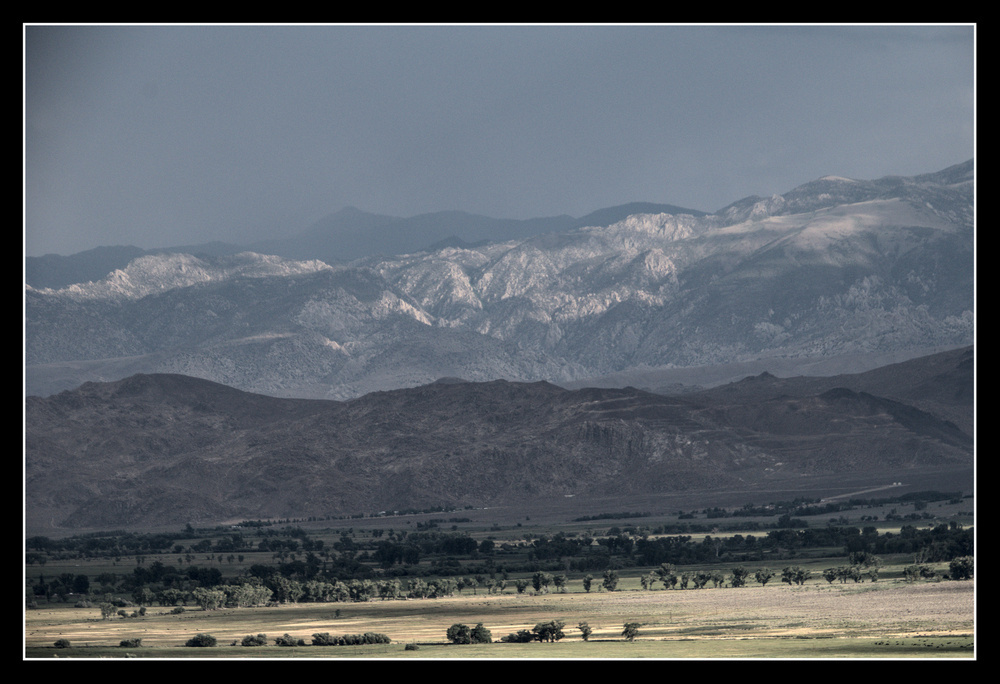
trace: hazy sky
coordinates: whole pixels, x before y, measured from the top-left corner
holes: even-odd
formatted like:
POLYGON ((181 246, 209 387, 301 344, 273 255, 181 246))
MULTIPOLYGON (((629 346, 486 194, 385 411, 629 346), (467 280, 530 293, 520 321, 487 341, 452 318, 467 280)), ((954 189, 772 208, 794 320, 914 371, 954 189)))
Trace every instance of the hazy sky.
POLYGON ((771 195, 828 174, 865 179, 936 171, 974 157, 975 27, 941 26, 24 26, 24 226, 26 255, 70 254, 100 245, 171 246, 217 240, 239 243, 296 233, 346 205, 398 217, 454 209, 501 218, 572 215, 633 201, 663 202, 711 212, 750 194, 771 195))

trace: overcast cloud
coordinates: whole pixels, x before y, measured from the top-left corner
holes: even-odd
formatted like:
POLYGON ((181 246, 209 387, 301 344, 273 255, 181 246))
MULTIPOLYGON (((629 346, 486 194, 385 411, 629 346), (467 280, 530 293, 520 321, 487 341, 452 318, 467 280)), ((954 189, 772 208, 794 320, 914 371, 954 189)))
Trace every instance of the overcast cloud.
POLYGON ((804 27, 680 26, 323 26, 25 26, 25 252, 70 254, 104 244, 163 247, 217 240, 240 243, 295 233, 344 206, 398 216, 453 209, 503 218, 585 214, 600 208, 635 201, 663 202, 711 212, 750 194, 770 195, 828 174, 865 179, 936 171, 974 157, 975 51, 973 26, 804 27))

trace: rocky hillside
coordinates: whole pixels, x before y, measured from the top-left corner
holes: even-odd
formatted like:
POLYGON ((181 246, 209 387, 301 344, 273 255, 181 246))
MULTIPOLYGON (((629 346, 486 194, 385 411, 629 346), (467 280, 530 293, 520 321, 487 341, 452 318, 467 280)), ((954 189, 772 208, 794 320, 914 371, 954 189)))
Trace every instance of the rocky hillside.
POLYGON ((710 391, 668 397, 631 388, 566 390, 549 383, 443 381, 415 388, 373 393, 348 401, 284 399, 248 393, 208 381, 177 375, 139 375, 111 383, 93 383, 46 398, 26 399, 26 516, 29 529, 133 527, 253 518, 337 515, 431 506, 502 506, 566 496, 648 495, 713 488, 753 489, 819 475, 864 473, 896 480, 913 468, 968 469, 972 464, 972 350, 964 349, 910 362, 907 366, 840 378, 780 380, 765 374, 710 391))

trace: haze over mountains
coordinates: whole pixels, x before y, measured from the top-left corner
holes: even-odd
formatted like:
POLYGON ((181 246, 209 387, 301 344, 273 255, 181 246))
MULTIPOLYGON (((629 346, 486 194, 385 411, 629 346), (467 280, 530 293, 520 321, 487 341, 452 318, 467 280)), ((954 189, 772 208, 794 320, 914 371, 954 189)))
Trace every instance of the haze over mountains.
POLYGON ((662 205, 625 205, 585 217, 506 222, 449 212, 401 220, 346 209, 292 239, 253 251, 218 245, 152 252, 119 247, 27 262, 25 338, 26 524, 31 531, 171 525, 252 518, 340 515, 432 506, 518 506, 533 500, 664 495, 680 492, 796 491, 823 478, 894 481, 919 474, 970 483, 974 460, 974 169, 971 161, 932 174, 865 181, 827 177, 770 198, 749 197, 711 215, 662 205), (52 285, 51 265, 77 282, 52 285))
POLYGON ((530 221, 502 221, 452 212, 398 220, 346 209, 291 240, 241 252, 219 245, 139 254, 121 247, 70 257, 44 257, 26 262, 26 393, 43 395, 75 387, 86 380, 116 380, 137 373, 179 373, 273 396, 348 399, 376 390, 419 386, 449 375, 473 381, 584 383, 601 376, 653 378, 673 370, 773 360, 791 371, 837 356, 844 371, 872 368, 875 360, 908 358, 931 350, 972 344, 974 327, 973 162, 969 161, 936 173, 866 181, 827 177, 769 198, 747 197, 711 215, 664 205, 627 205, 579 219, 560 217, 530 221), (51 267, 88 279, 69 284, 55 281, 51 267), (94 275, 121 262, 132 260, 101 278, 94 275))
POLYGON ((26 258, 26 282, 34 288, 60 289, 78 283, 101 280, 113 271, 126 268, 131 261, 141 256, 187 252, 200 257, 219 257, 248 251, 293 259, 322 260, 329 264, 345 263, 358 258, 379 254, 391 255, 452 246, 466 246, 470 243, 523 239, 545 233, 596 225, 608 225, 638 213, 681 213, 703 216, 705 212, 663 204, 634 202, 597 211, 576 220, 568 215, 526 220, 498 219, 457 211, 444 211, 405 218, 368 213, 353 207, 347 207, 322 219, 298 235, 284 239, 273 239, 242 246, 215 242, 196 245, 147 250, 132 246, 99 247, 69 256, 51 255, 26 258))

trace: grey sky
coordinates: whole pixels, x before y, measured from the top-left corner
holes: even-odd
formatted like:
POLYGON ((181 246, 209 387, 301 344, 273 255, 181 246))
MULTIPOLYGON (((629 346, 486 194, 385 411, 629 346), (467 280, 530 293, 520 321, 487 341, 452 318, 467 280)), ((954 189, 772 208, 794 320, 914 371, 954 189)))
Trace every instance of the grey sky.
POLYGON ((220 240, 239 243, 290 234, 347 205, 399 217, 453 208, 506 219, 584 213, 629 201, 663 202, 711 212, 750 194, 780 193, 826 174, 866 178, 934 172, 974 156, 975 28, 956 26, 25 26, 25 252, 69 254, 101 245, 129 244, 149 248, 220 240))

